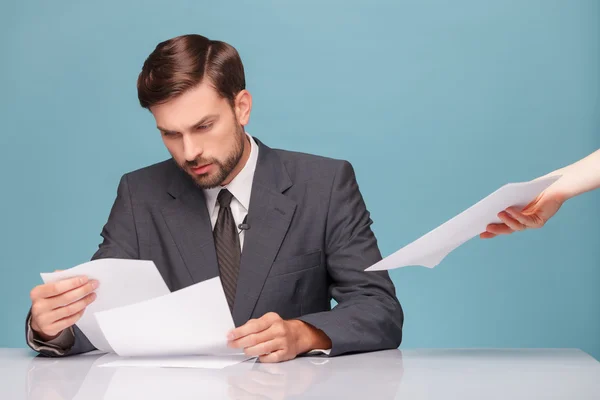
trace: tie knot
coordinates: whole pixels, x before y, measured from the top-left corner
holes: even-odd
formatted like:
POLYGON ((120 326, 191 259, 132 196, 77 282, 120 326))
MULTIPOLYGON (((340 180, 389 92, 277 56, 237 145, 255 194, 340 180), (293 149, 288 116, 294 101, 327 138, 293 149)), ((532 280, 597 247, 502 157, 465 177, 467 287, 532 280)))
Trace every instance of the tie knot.
POLYGON ((233 198, 233 195, 226 189, 222 189, 219 193, 217 199, 218 202, 221 207, 229 207, 231 202, 233 198))

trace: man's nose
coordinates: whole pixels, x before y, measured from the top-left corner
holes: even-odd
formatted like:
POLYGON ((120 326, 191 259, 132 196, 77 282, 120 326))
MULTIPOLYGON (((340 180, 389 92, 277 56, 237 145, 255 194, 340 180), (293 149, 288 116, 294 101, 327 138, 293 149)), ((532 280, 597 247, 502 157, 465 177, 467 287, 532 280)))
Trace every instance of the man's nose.
POLYGON ((186 161, 192 162, 200 156, 202 155, 203 149, 201 144, 198 139, 192 136, 193 135, 183 134, 183 148, 184 156, 186 161))

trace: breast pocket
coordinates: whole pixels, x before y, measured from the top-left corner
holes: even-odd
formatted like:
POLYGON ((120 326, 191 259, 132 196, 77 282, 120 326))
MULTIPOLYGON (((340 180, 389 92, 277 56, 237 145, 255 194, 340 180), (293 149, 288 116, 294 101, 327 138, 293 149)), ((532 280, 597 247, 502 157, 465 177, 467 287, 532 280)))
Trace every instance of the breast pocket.
POLYGON ((316 250, 308 253, 281 260, 276 260, 273 264, 269 276, 280 276, 310 269, 319 266, 321 263, 321 250, 316 250))

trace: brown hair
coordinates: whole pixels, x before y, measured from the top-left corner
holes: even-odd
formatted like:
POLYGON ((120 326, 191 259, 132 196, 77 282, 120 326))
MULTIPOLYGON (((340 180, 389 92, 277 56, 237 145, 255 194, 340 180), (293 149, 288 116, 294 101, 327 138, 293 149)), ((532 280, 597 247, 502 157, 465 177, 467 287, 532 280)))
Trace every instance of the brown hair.
POLYGON ((245 78, 243 65, 240 56, 235 48, 224 42, 211 40, 201 35, 190 34, 176 37, 160 43, 145 61, 137 82, 138 98, 142 107, 148 109, 152 106, 166 102, 182 94, 186 91, 198 85, 207 77, 220 96, 228 100, 233 107, 236 94, 245 89, 245 78))

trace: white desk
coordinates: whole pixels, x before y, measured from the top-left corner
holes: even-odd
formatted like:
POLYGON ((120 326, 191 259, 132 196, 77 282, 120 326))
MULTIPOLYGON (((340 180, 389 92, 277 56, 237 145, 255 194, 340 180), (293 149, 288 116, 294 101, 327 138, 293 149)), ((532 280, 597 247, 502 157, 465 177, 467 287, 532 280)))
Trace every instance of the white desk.
POLYGON ((293 398, 328 399, 512 399, 574 399, 600 399, 600 363, 582 351, 569 349, 539 350, 396 350, 330 358, 304 357, 281 364, 241 364, 221 370, 146 368, 100 368, 96 362, 102 355, 84 355, 61 359, 35 357, 34 353, 24 349, 0 349, 0 400, 41 399, 195 399, 276 399, 293 398))

